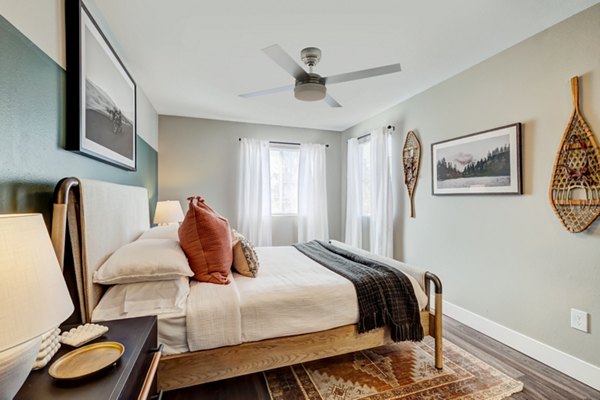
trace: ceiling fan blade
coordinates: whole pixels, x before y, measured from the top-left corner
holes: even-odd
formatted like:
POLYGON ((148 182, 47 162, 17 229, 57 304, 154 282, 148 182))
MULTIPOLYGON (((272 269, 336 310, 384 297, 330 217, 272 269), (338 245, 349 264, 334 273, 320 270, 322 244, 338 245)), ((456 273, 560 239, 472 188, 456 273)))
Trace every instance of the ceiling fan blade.
POLYGON ((297 80, 308 77, 308 75, 304 69, 296 62, 279 46, 279 45, 275 44, 266 48, 262 49, 262 51, 281 67, 294 77, 297 80))
POLYGON ((332 107, 338 108, 343 106, 337 102, 331 95, 327 94, 325 98, 324 99, 325 102, 332 107))
POLYGON ((246 98, 259 96, 272 94, 282 92, 293 90, 295 85, 288 85, 286 86, 285 86, 274 88, 263 90, 252 92, 238 95, 240 96, 238 97, 242 97, 246 98))
POLYGON ((401 71, 401 67, 399 63, 395 64, 362 70, 330 76, 325 78, 327 84, 333 84, 367 78, 382 75, 393 73, 401 71))

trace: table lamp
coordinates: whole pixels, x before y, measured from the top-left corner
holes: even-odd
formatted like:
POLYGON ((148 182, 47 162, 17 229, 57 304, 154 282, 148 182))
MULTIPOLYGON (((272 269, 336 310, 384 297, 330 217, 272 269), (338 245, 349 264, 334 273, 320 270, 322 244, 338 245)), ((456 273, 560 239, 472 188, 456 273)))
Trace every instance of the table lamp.
POLYGON ((154 223, 160 225, 164 225, 175 224, 183 221, 184 217, 183 211, 179 201, 161 201, 157 202, 154 219, 154 223))
POLYGON ((0 216, 0 399, 12 399, 20 388, 30 372, 40 347, 41 335, 54 328, 70 316, 74 308, 41 214, 9 214, 0 216))

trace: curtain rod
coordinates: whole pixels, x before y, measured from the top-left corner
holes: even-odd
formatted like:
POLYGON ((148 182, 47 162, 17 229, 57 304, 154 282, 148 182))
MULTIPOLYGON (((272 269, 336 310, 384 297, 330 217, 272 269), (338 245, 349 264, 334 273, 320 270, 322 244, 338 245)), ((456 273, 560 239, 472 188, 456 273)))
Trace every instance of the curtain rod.
MULTIPOLYGON (((300 143, 292 142, 274 141, 269 141, 270 144, 275 144, 292 145, 296 145, 298 146, 302 144, 300 143)), ((325 144, 326 147, 329 147, 329 144, 325 144)), ((241 139, 243 138, 238 138, 239 141, 243 140, 241 139)))
MULTIPOLYGON (((361 140, 371 135, 371 133, 368 133, 358 137, 357 140, 361 140)), ((388 130, 395 131, 395 126, 391 125, 389 125, 385 127, 388 130)))

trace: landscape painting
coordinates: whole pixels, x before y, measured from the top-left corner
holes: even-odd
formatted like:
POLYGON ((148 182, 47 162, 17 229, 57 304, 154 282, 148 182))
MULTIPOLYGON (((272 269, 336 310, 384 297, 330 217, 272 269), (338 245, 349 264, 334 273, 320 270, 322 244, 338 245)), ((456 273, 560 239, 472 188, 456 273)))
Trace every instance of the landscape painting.
POLYGON ((432 191, 434 195, 457 194, 521 194, 520 147, 520 123, 515 124, 432 144, 432 191))
POLYGON ((67 109, 69 125, 67 145, 68 149, 129 170, 136 170, 136 88, 133 80, 85 7, 81 2, 65 2, 67 9, 69 34, 76 33, 79 38, 67 43, 68 62, 75 63, 77 68, 67 68, 67 109))

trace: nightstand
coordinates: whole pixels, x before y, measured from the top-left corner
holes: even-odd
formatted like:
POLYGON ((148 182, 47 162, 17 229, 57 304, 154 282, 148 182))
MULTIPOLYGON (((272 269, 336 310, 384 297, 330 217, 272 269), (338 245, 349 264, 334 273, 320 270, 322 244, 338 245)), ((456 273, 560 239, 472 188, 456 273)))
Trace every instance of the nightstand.
POLYGON ((160 359, 160 352, 157 348, 157 321, 155 316, 108 321, 103 321, 98 323, 108 326, 109 330, 106 334, 90 343, 106 341, 115 341, 124 345, 125 352, 115 366, 84 380, 71 382, 55 381, 47 372, 50 365, 60 357, 74 348, 63 344, 59 351, 45 367, 36 371, 32 371, 14 399, 40 400, 47 399, 61 400, 66 399, 109 399, 113 400, 122 399, 144 399, 149 398, 156 393, 156 368, 160 359))

